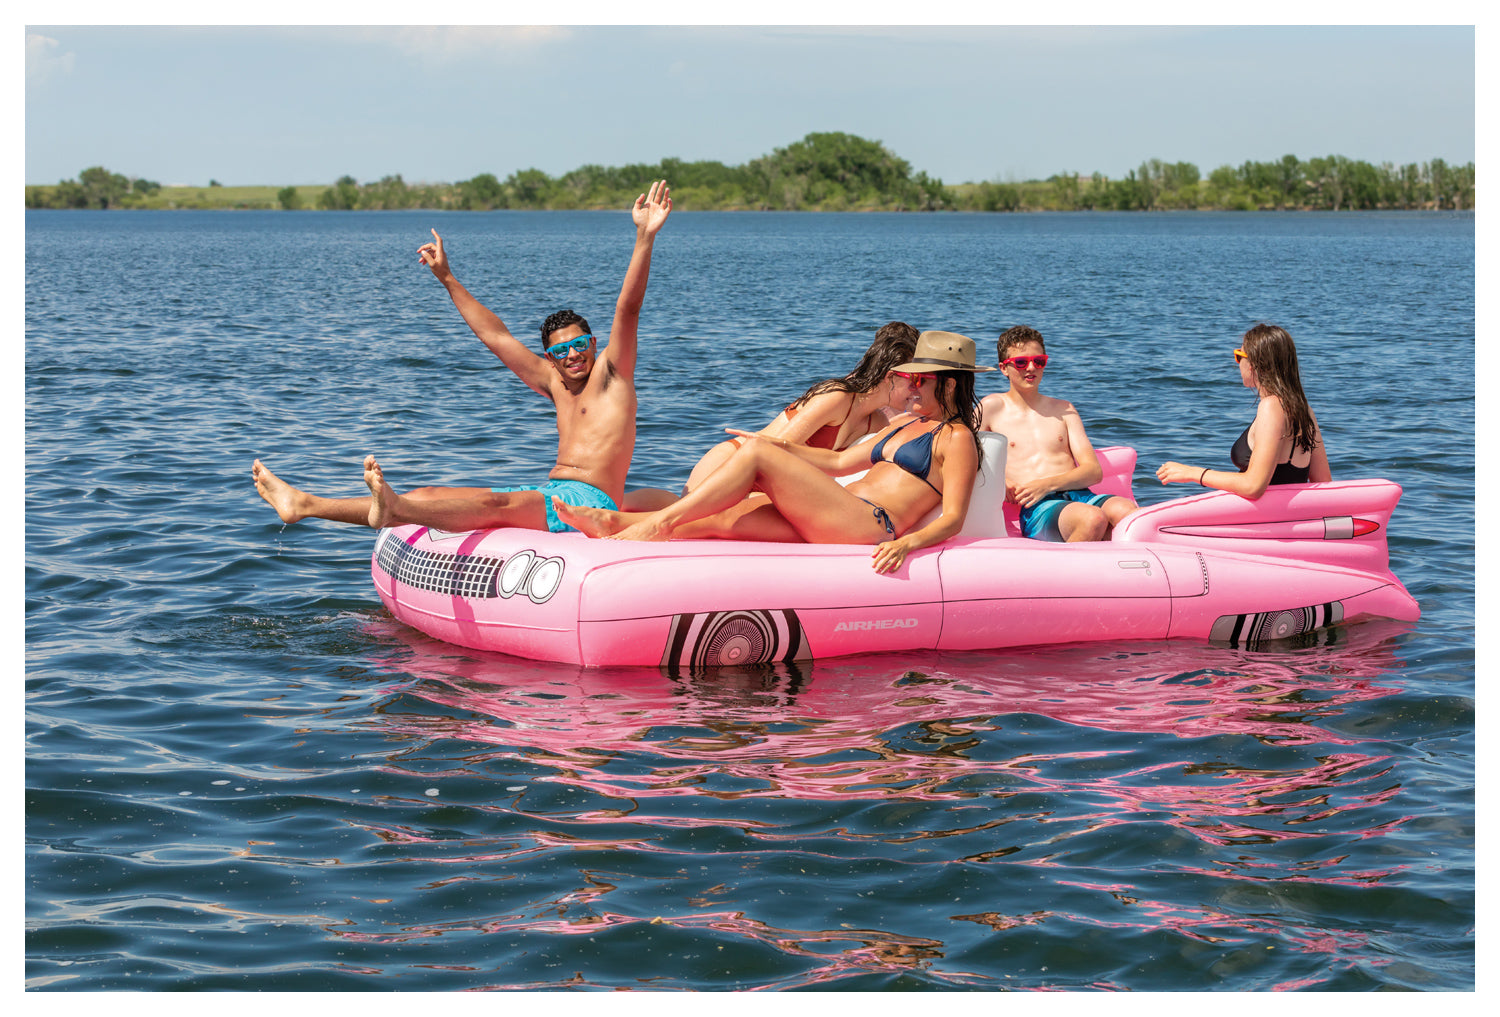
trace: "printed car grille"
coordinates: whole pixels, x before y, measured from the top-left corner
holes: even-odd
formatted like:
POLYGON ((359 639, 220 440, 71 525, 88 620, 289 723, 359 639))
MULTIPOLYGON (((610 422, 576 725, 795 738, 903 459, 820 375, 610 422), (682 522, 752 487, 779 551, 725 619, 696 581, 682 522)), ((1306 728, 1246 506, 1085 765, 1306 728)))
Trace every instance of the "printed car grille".
POLYGON ((376 563, 387 575, 412 588, 448 595, 479 599, 499 597, 496 580, 505 559, 483 555, 441 554, 413 547, 400 539, 388 534, 381 542, 376 555, 376 563))

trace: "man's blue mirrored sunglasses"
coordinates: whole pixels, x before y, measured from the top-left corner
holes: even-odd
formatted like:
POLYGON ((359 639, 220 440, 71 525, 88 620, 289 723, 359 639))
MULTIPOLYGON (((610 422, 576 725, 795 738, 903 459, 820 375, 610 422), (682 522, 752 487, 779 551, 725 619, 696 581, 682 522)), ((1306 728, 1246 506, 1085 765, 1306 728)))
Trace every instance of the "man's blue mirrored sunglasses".
POLYGON ((564 360, 574 350, 582 352, 587 350, 594 337, 590 334, 584 334, 571 339, 546 348, 546 355, 558 361, 564 360))

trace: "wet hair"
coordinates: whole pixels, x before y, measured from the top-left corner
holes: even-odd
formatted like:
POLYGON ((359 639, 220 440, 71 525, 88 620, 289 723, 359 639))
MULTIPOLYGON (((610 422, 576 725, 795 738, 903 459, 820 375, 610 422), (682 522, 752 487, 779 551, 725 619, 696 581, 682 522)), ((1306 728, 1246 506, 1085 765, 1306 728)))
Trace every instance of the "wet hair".
POLYGON ((1253 326, 1243 335, 1241 345, 1253 368, 1258 386, 1268 393, 1278 397, 1287 416, 1294 447, 1310 452, 1317 446, 1317 430, 1301 384, 1295 345, 1289 333, 1282 327, 1261 322, 1253 326))
POLYGON ((981 462, 983 457, 979 439, 981 413, 976 395, 975 372, 962 370, 944 370, 935 372, 940 402, 944 408, 943 426, 953 423, 961 424, 970 430, 976 453, 981 462), (955 383, 946 396, 944 392, 946 379, 952 379, 955 383))
POLYGON ((593 333, 585 319, 570 309, 564 309, 549 315, 541 325, 542 346, 544 351, 548 344, 548 340, 553 333, 570 325, 577 324, 583 329, 584 333, 593 333))
POLYGON ((1040 332, 1030 326, 1018 325, 1008 329, 1000 335, 997 341, 997 355, 999 362, 1003 363, 1007 358, 1008 350, 1019 345, 1033 342, 1039 344, 1045 354, 1045 343, 1040 332))
POLYGON ((826 379, 816 382, 792 403, 793 407, 800 406, 814 396, 831 391, 839 391, 858 395, 870 392, 885 381, 889 371, 910 360, 914 354, 919 332, 905 322, 891 321, 877 330, 875 338, 853 370, 843 377, 826 379))

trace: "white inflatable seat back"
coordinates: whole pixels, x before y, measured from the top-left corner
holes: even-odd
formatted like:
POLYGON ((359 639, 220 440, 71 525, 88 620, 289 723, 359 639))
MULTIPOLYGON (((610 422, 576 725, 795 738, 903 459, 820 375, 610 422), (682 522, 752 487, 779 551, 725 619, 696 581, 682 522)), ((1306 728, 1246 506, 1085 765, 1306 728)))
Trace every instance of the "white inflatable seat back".
POLYGON ((971 537, 1004 537, 1008 535, 1004 513, 1006 491, 1005 474, 1007 459, 1008 441, 1005 435, 991 431, 980 431, 979 438, 981 453, 981 467, 972 492, 968 510, 960 536, 971 537))
MULTIPOLYGON (((1003 434, 982 430, 979 434, 981 454, 980 470, 975 482, 964 524, 959 535, 967 537, 1004 537, 1014 535, 1007 532, 1004 510, 1005 486, 1005 471, 1008 442, 1003 434)), ((922 519, 915 528, 925 526, 942 515, 940 505, 922 519)), ((838 478, 839 482, 846 485, 864 476, 866 471, 838 478)), ((873 435, 868 435, 856 445, 873 439, 873 435)))

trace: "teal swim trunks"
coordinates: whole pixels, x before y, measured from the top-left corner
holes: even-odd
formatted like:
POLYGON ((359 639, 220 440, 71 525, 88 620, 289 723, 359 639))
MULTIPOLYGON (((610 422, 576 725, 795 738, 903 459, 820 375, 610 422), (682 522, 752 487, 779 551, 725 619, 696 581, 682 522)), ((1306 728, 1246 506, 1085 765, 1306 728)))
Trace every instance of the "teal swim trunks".
POLYGON ((1019 521, 1024 537, 1059 542, 1063 541, 1058 522, 1059 514, 1069 502, 1081 502, 1100 507, 1114 495, 1094 493, 1089 488, 1054 492, 1036 504, 1021 510, 1019 521))
POLYGON ((561 479, 552 479, 540 486, 522 486, 491 489, 496 493, 506 493, 535 490, 543 494, 547 524, 550 532, 578 532, 572 527, 562 522, 557 515, 551 499, 554 495, 566 504, 614 510, 619 508, 606 493, 596 487, 580 481, 561 479))

